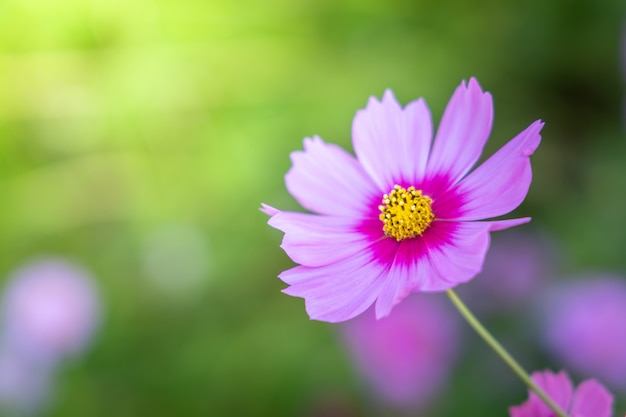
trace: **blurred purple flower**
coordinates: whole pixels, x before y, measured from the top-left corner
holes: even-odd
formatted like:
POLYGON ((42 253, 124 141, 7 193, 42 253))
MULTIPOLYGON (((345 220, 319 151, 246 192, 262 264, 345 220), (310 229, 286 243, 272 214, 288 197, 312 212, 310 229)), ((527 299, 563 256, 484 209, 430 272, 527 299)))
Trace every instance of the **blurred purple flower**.
MULTIPOLYGON (((535 372, 531 375, 531 379, 548 394, 554 402, 572 417, 611 417, 613 405, 613 397, 602 385, 592 379, 584 381, 574 390, 572 383, 566 372, 562 371, 557 374, 549 371, 535 372)), ((509 408, 510 417, 550 417, 555 415, 543 401, 533 392, 529 392, 529 399, 519 406, 513 406, 509 408)))
POLYGON ((2 339, 4 345, 30 359, 54 362, 67 356, 79 353, 89 341, 100 318, 100 302, 92 279, 87 272, 62 260, 50 259, 33 262, 16 271, 10 279, 0 304, 2 339))
POLYGON ((542 315, 544 324, 545 345, 552 354, 572 369, 587 375, 593 375, 604 382, 622 390, 626 388, 626 313, 626 279, 615 276, 597 276, 575 282, 567 282, 543 299, 542 315))
POLYGON ((490 232, 504 229, 528 222, 528 218, 489 220, 506 214, 521 204, 527 193, 532 178, 530 158, 540 143, 543 124, 540 120, 534 122, 474 170, 491 131, 493 108, 491 94, 482 90, 476 79, 472 78, 466 84, 464 80, 451 97, 433 140, 433 129, 430 111, 422 98, 402 108, 390 90, 385 91, 381 100, 371 97, 365 109, 358 111, 353 121, 352 134, 356 158, 336 145, 327 144, 318 137, 304 139, 304 151, 291 153, 293 165, 285 177, 288 190, 302 206, 315 214, 286 212, 264 205, 263 210, 271 216, 269 224, 285 233, 281 248, 299 265, 280 274, 280 278, 290 286, 283 292, 304 299, 310 318, 332 322, 342 322, 358 315, 374 304, 377 318, 387 316, 394 306, 412 292, 441 292, 469 281, 481 270, 489 244, 490 232))
POLYGON ((482 310, 510 310, 515 309, 523 302, 534 297, 541 285, 554 275, 555 265, 558 258, 558 252, 555 245, 544 236, 538 233, 511 231, 510 233, 494 236, 490 250, 487 254, 482 272, 478 274, 471 285, 462 286, 458 288, 458 294, 470 302, 475 301, 476 308, 482 310))
POLYGON ((52 373, 52 369, 45 364, 30 361, 30 358, 21 356, 19 352, 12 351, 5 347, 0 349, 0 414, 17 415, 29 415, 34 414, 44 407, 48 399, 52 373))
POLYGON ((440 389, 450 372, 457 354, 460 336, 457 316, 449 304, 438 298, 421 295, 412 295, 404 302, 395 308, 388 317, 377 320, 374 312, 371 308, 363 314, 342 324, 340 328, 346 345, 358 372, 367 382, 382 402, 400 408, 422 408, 440 389))

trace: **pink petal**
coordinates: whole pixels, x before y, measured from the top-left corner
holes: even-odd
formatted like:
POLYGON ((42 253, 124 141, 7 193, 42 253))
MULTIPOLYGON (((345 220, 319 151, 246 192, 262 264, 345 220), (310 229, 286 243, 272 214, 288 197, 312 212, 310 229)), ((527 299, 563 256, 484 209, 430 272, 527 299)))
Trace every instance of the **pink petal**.
POLYGON ((523 224, 527 223, 531 221, 531 217, 526 217, 524 218, 520 218, 501 220, 488 222, 490 225, 489 231, 499 231, 503 230, 523 224))
POLYGON ((489 235, 490 223, 434 222, 422 238, 408 239, 398 243, 390 239, 381 240, 376 246, 376 259, 384 260, 391 265, 387 274, 380 278, 383 282, 376 304, 376 317, 380 318, 388 315, 392 308, 412 292, 427 292, 444 291, 475 277, 481 270, 489 243, 489 235))
POLYGON ((449 179, 451 185, 455 183, 469 171, 479 158, 490 133, 492 125, 493 113, 492 96, 488 93, 483 91, 475 79, 471 78, 467 87, 463 81, 453 95, 446 108, 439 126, 428 163, 428 178, 437 178, 444 177, 449 179))
MULTIPOLYGON (((564 371, 555 374, 549 371, 536 372, 531 375, 532 380, 545 391, 547 395, 567 413, 573 417, 611 417, 613 399, 611 394, 601 385, 594 380, 588 380, 581 383, 574 394, 571 381, 564 371)), ((521 405, 509 408, 511 417, 549 417, 555 415, 548 407, 535 393, 531 392, 527 401, 521 405)))
MULTIPOLYGON (((449 201, 456 199, 461 200, 460 211, 456 219, 468 221, 490 218, 505 214, 516 208, 524 199, 528 191, 532 177, 530 161, 529 157, 537 147, 541 139, 539 133, 544 124, 539 119, 518 135, 464 179, 448 193, 443 198, 449 201)), ((441 202, 442 206, 447 203, 441 202)))
POLYGON ((386 90, 380 103, 374 96, 370 98, 366 108, 357 112, 353 122, 352 133, 354 150, 360 162, 374 181, 383 192, 388 192, 395 184, 405 181, 415 185, 424 175, 432 137, 432 124, 430 112, 422 98, 409 103, 403 110, 390 90, 386 90))
MULTIPOLYGON (((387 266, 386 272, 380 279, 382 283, 380 293, 376 302, 376 317, 381 318, 387 316, 392 308, 412 292, 419 292, 422 286, 436 274, 428 260, 426 242, 424 238, 426 234, 420 238, 410 239, 399 242, 389 238, 378 239, 372 247, 375 251, 375 259, 387 266)), ((374 240, 376 233, 371 233, 370 240, 374 240)))
POLYGON ((432 234, 424 235, 428 253, 428 259, 434 273, 428 275, 428 279, 421 284, 420 291, 444 291, 474 278, 481 270, 490 243, 489 230, 490 224, 477 222, 472 223, 464 222, 436 222, 431 225, 432 234))
MULTIPOLYGON (((539 387, 543 389, 550 398, 566 412, 569 410, 573 392, 573 386, 567 374, 563 371, 555 374, 550 371, 536 372, 531 374, 531 378, 539 387)), ((511 417, 549 417, 555 415, 548 406, 533 392, 529 391, 529 397, 526 402, 518 406, 510 407, 509 410, 511 417)))
POLYGON ((573 394, 573 386, 571 381, 566 372, 561 371, 557 374, 547 371, 543 372, 536 372, 531 375, 531 377, 535 383, 545 390, 552 400, 565 411, 569 410, 573 394))
POLYGON ((290 212, 278 212, 267 222, 273 227, 285 233, 281 246, 293 261, 304 266, 319 266, 331 264, 348 257, 364 249, 368 243, 362 233, 356 232, 354 226, 345 218, 290 212))
MULTIPOLYGON (((394 245, 395 249, 393 256, 383 256, 382 258, 389 258, 390 269, 384 278, 380 293, 376 302, 375 311, 377 319, 387 316, 391 311, 391 309, 411 293, 417 282, 423 282, 430 269, 424 254, 423 245, 418 245, 412 244, 408 241, 398 243, 388 239, 380 244, 394 245)), ((378 257, 381 254, 379 246, 378 257)))
POLYGON ((291 157, 293 165, 285 177, 286 185, 289 191, 302 206, 316 213, 340 216, 355 216, 369 209, 368 204, 372 199, 371 193, 379 193, 376 187, 355 158, 343 149, 335 145, 325 143, 318 137, 304 139, 304 151, 292 152, 291 157))
POLYGON ((613 396, 600 384, 594 380, 586 380, 579 385, 575 393, 571 410, 570 415, 574 417, 610 417, 612 413, 613 403, 613 396))
POLYGON ((554 414, 551 414, 546 410, 542 408, 544 406, 537 397, 538 402, 532 402, 529 400, 521 405, 509 407, 509 413, 510 417, 550 417, 554 414))
POLYGON ((384 268, 381 264, 373 262, 372 252, 364 251, 344 260, 333 264, 317 267, 309 267, 299 266, 283 272, 279 277, 290 286, 282 291, 287 294, 305 299, 306 309, 311 319, 332 322, 339 322, 351 319, 366 310, 374 301, 380 292, 381 282, 380 278, 384 268))

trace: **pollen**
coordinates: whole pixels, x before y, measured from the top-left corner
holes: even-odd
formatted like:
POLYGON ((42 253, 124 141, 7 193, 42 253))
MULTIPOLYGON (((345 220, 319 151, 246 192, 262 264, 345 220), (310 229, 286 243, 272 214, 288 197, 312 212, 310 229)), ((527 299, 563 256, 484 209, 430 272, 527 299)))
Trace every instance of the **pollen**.
POLYGON ((412 186, 406 189, 396 184, 389 194, 383 194, 382 204, 379 207, 380 213, 379 218, 383 223, 383 230, 386 236, 394 238, 399 242, 405 239, 421 236, 430 225, 435 217, 431 205, 433 200, 429 197, 422 194, 421 190, 417 190, 412 186))

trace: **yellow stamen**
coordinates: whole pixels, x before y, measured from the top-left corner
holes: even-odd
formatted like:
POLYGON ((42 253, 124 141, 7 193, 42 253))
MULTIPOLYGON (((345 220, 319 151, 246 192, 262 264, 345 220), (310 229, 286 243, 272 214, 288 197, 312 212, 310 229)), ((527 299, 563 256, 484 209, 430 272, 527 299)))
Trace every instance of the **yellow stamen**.
POLYGON ((417 190, 412 186, 406 189, 396 184, 389 194, 384 194, 382 201, 382 205, 378 206, 381 213, 379 217, 383 224, 383 230, 386 236, 395 238, 399 242, 407 238, 412 238, 417 236, 421 236, 435 218, 431 207, 432 199, 427 196, 422 194, 421 190, 417 190))

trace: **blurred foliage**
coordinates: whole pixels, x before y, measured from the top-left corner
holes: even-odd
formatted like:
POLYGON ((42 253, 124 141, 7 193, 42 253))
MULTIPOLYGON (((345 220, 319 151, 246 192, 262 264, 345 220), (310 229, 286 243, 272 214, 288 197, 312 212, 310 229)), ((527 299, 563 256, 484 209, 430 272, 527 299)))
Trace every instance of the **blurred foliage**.
MULTIPOLYGON (((626 219, 626 145, 623 116, 625 69, 619 66, 626 9, 623 0, 497 2, 307 1, 205 1, 3 0, 0 11, 0 281, 23 262, 40 255, 63 255, 91 269, 98 278, 106 307, 106 323, 89 353, 66 367, 57 384, 51 416, 228 415, 387 415, 370 405, 339 344, 332 325, 308 321, 301 300, 283 296, 277 274, 292 264, 278 247, 281 234, 265 225, 266 217, 257 210, 262 201, 287 209, 299 209, 283 187, 283 176, 290 164, 289 152, 300 149, 303 137, 315 134, 349 149, 352 116, 370 97, 392 87, 401 103, 425 96, 437 121, 458 82, 474 75, 495 98, 496 118, 488 155, 537 118, 544 119, 543 142, 533 161, 535 179, 528 198, 517 213, 534 216, 534 225, 559 238, 569 258, 565 270, 608 269, 626 273, 626 219), (206 239, 206 266, 202 282, 184 297, 172 296, 149 280, 143 267, 151 234, 173 225, 195 230, 206 239)), ((526 391, 507 371, 482 385, 486 369, 502 366, 470 335, 467 350, 443 401, 429 415, 505 415, 507 406, 524 400, 526 391)), ((516 335, 519 317, 504 317, 493 330, 510 335, 527 368, 554 366, 535 354, 529 340, 516 335)))

